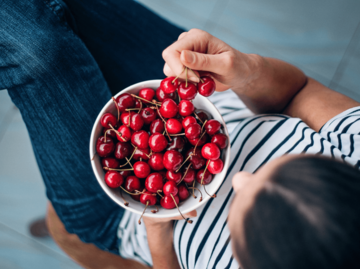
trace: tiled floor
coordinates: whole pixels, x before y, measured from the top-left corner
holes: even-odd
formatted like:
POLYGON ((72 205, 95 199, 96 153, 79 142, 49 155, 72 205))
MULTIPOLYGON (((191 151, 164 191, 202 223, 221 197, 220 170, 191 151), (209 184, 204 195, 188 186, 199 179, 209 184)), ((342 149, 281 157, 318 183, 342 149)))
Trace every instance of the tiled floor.
MULTIPOLYGON (((283 59, 298 66, 311 76, 328 86, 360 101, 360 15, 360 0, 321 0, 315 1, 305 0, 301 1, 271 0, 185 0, 181 1, 169 0, 139 0, 143 4, 174 23, 187 29, 198 28, 206 30, 243 52, 259 54, 283 59)), ((49 239, 40 240, 31 237, 27 229, 27 223, 44 214, 46 203, 45 190, 36 164, 27 132, 18 110, 13 106, 5 90, 0 92, 0 268, 13 269, 24 268, 79 268, 49 239)))

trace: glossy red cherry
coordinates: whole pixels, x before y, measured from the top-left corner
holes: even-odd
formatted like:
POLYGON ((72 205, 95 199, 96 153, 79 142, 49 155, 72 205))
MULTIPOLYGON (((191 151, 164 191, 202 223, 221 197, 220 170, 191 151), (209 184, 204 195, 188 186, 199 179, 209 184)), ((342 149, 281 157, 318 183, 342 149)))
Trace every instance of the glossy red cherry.
POLYGON ((215 82, 211 77, 205 76, 203 77, 201 77, 201 78, 203 82, 200 81, 198 84, 198 88, 199 94, 204 95, 202 96, 208 97, 213 94, 216 88, 216 86, 215 82))
POLYGON ((177 196, 172 196, 174 197, 169 196, 165 196, 160 200, 160 204, 163 208, 168 209, 172 209, 176 207, 176 206, 179 202, 179 197, 177 196), (177 203, 175 204, 174 200, 172 199, 174 198, 176 202, 177 203))
POLYGON ((149 148, 143 149, 137 148, 134 153, 133 158, 135 160, 139 160, 141 159, 145 161, 149 160, 150 149, 149 148))
POLYGON ((152 174, 148 175, 145 181, 145 188, 149 191, 155 193, 163 188, 163 178, 161 174, 156 172, 154 173, 150 173, 152 174))
POLYGON ((207 120, 213 119, 212 118, 211 114, 206 111, 201 109, 197 109, 195 112, 201 120, 203 122, 204 122, 207 120))
POLYGON ((135 98, 135 108, 141 108, 141 101, 139 99, 135 98))
POLYGON ((194 169, 190 168, 186 172, 186 168, 184 168, 183 171, 184 175, 186 173, 186 174, 183 179, 183 183, 184 182, 188 184, 193 183, 193 182, 195 179, 196 173, 194 169))
POLYGON ((134 173, 136 177, 141 178, 145 178, 149 175, 151 170, 149 165, 146 162, 142 161, 138 161, 133 164, 134 172, 134 173))
POLYGON ((167 147, 168 143, 168 142, 164 135, 160 133, 155 133, 151 135, 149 139, 149 145, 150 147, 153 152, 160 152, 164 150, 167 147))
POLYGON ((105 128, 108 128, 111 124, 111 126, 115 126, 117 123, 117 119, 113 114, 109 113, 104 113, 106 114, 103 114, 100 120, 101 125, 105 128))
POLYGON ((176 173, 175 171, 168 170, 166 173, 166 178, 170 181, 174 181, 176 183, 180 182, 180 181, 182 177, 182 173, 180 172, 176 173))
POLYGON ((188 116, 184 118, 182 122, 182 125, 184 129, 189 125, 195 123, 197 123, 196 119, 194 119, 196 118, 192 116, 188 116))
POLYGON ((216 144, 212 143, 206 143, 202 148, 202 152, 201 150, 202 155, 205 159, 212 160, 214 160, 219 159, 220 155, 220 150, 217 146, 216 144))
POLYGON ((185 129, 185 136, 189 139, 195 139, 199 137, 201 133, 201 126, 199 124, 195 123, 191 124, 189 124, 185 129))
POLYGON ((155 205, 157 201, 157 200, 156 196, 152 193, 148 191, 145 191, 144 193, 140 195, 140 201, 141 203, 146 205, 147 203, 150 206, 155 205))
POLYGON ((161 115, 165 118, 172 118, 176 116, 178 112, 178 107, 174 100, 170 99, 165 99, 162 103, 162 104, 159 111, 160 111, 161 115))
POLYGON ((206 122, 205 127, 204 127, 206 132, 211 136, 219 132, 221 127, 221 125, 217 120, 211 119, 206 122))
POLYGON ((204 173, 204 169, 202 169, 198 171, 196 175, 196 181, 201 184, 201 180, 203 185, 207 185, 207 184, 211 183, 212 179, 213 179, 213 175, 207 170, 206 169, 204 177, 202 182, 202 178, 204 173))
POLYGON ((182 129, 182 125, 179 121, 179 120, 172 118, 171 118, 166 121, 166 127, 169 134, 176 134, 180 133, 182 129))
POLYGON ((160 84, 160 88, 167 94, 171 94, 171 93, 175 92, 178 85, 178 80, 176 79, 175 81, 175 77, 168 77, 164 79, 163 79, 160 84))
POLYGON ((221 133, 217 133, 219 134, 215 134, 211 139, 211 143, 213 143, 217 145, 220 149, 225 149, 228 145, 228 139, 226 135, 221 133))
POLYGON ((116 101, 118 105, 120 112, 124 112, 126 108, 133 108, 135 106, 135 102, 133 97, 129 94, 127 93, 123 93, 125 94, 122 94, 116 98, 116 101))
POLYGON ((223 169, 223 161, 220 159, 216 159, 218 160, 208 160, 208 168, 207 168, 211 174, 216 174, 220 173, 223 169))
MULTIPOLYGON (((201 152, 201 150, 198 146, 195 151, 195 155, 194 153, 189 159, 192 164, 192 168, 196 170, 200 169, 201 168, 206 164, 206 160, 202 157, 201 152)), ((194 149, 195 148, 191 148, 186 152, 185 157, 186 159, 192 152, 193 154, 194 149)))
POLYGON ((151 123, 150 128, 149 130, 151 134, 153 134, 157 132, 158 133, 163 133, 165 130, 164 123, 161 119, 157 119, 155 120, 151 123))
POLYGON ((129 192, 133 193, 137 190, 138 191, 140 191, 141 187, 141 183, 139 179, 135 176, 128 176, 125 181, 124 188, 129 192))
MULTIPOLYGON (((106 135, 107 137, 116 138, 116 135, 115 131, 110 128, 104 128, 103 131, 104 136, 106 132, 106 135)), ((115 129, 115 126, 114 127, 115 129)))
POLYGON ((111 188, 117 188, 119 187, 123 184, 124 180, 123 176, 118 173, 119 172, 113 171, 108 171, 105 175, 105 183, 111 188))
POLYGON ((195 97, 197 93, 197 88, 193 83, 189 82, 186 88, 186 82, 181 82, 178 88, 178 93, 181 99, 186 100, 193 100, 195 97))
POLYGON ((200 137, 194 139, 190 139, 188 140, 191 145, 195 146, 195 145, 199 146, 199 147, 203 145, 207 142, 208 138, 208 136, 209 135, 205 134, 201 137, 201 140, 200 137))
POLYGON ((142 117, 145 124, 151 124, 157 117, 157 113, 152 109, 148 107, 143 109, 142 109, 140 113, 141 117, 142 117))
POLYGON ((183 161, 183 157, 182 154, 175 150, 168 150, 170 151, 166 151, 163 157, 163 163, 166 169, 169 170, 176 171, 181 165, 183 161))
POLYGON ((114 150, 115 149, 115 145, 112 139, 107 137, 106 139, 106 141, 104 136, 102 136, 97 139, 96 148, 96 150, 97 154, 101 157, 108 157, 114 150))
POLYGON ((102 167, 114 168, 118 168, 120 164, 118 160, 114 158, 110 157, 106 157, 101 160, 102 167))
POLYGON ((170 141, 166 149, 167 150, 176 150, 180 152, 182 152, 184 148, 185 144, 185 140, 181 136, 177 136, 172 138, 172 141, 170 141))
POLYGON ((138 96, 149 101, 152 101, 155 95, 155 91, 153 89, 149 88, 144 88, 140 90, 138 96))
POLYGON ((148 163, 152 170, 159 171, 164 169, 165 168, 163 164, 163 154, 161 153, 153 153, 150 157, 148 163))
POLYGON ((116 145, 114 154, 117 159, 125 159, 123 158, 128 157, 132 154, 133 150, 133 147, 128 143, 119 141, 116 145))
POLYGON ((125 125, 123 125, 119 127, 117 131, 122 135, 120 137, 117 133, 116 135, 117 139, 122 142, 127 142, 131 140, 132 132, 130 128, 125 125))
POLYGON ((184 117, 189 116, 195 111, 195 107, 194 107, 193 103, 187 100, 181 100, 179 104, 179 114, 184 117))
POLYGON ((146 131, 142 130, 141 130, 133 133, 131 137, 131 143, 137 147, 141 149, 145 149, 149 147, 148 140, 149 142, 149 135, 146 131))
POLYGON ((190 195, 188 190, 184 184, 182 184, 178 186, 178 194, 180 201, 186 200, 189 196, 190 195))
POLYGON ((129 118, 135 114, 137 114, 133 111, 126 111, 122 113, 120 117, 120 121, 121 121, 123 125, 129 126, 129 118))
POLYGON ((168 94, 167 94, 159 87, 156 91, 156 97, 158 101, 162 102, 166 99, 168 99, 166 98, 172 99, 174 100, 176 96, 175 92, 168 94))
POLYGON ((165 183, 163 187, 163 192, 165 196, 170 196, 171 193, 173 196, 177 195, 178 191, 178 188, 176 182, 172 181, 169 181, 165 183))
POLYGON ((130 116, 130 128, 135 131, 137 131, 141 130, 144 124, 144 120, 143 119, 141 115, 140 117, 140 115, 136 113, 130 116))

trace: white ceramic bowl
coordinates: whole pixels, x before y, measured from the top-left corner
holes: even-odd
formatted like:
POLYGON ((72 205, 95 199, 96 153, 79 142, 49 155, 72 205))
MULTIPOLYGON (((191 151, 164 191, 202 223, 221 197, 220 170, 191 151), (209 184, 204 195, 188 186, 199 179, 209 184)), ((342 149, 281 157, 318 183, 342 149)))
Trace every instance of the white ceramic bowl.
MULTIPOLYGON (((100 157, 96 154, 96 144, 97 138, 101 136, 103 128, 100 123, 100 119, 103 114, 107 112, 110 112, 117 116, 116 107, 111 99, 110 99, 100 112, 94 124, 91 135, 90 144, 90 159, 95 155, 94 159, 91 161, 92 167, 99 184, 111 199, 124 208, 138 214, 142 213, 144 209, 144 205, 139 202, 134 200, 127 194, 123 191, 123 197, 129 202, 129 206, 125 206, 120 194, 120 188, 114 189, 108 187, 103 179, 105 174, 100 161, 100 157)), ((197 94, 193 102, 197 109, 202 109, 211 114, 213 118, 221 123, 223 127, 222 132, 228 136, 228 132, 223 119, 219 112, 216 108, 207 98, 197 94)), ((205 187, 209 194, 213 194, 217 191, 224 179, 230 162, 230 142, 227 148, 222 150, 222 155, 221 157, 224 162, 224 167, 221 173, 215 175, 212 182, 205 187)), ((191 211, 205 204, 210 198, 204 191, 200 184, 196 183, 196 187, 200 189, 203 194, 203 198, 202 202, 199 202, 200 194, 195 190, 196 200, 191 196, 186 200, 179 204, 179 208, 183 214, 191 211)), ((123 90, 116 95, 115 98, 121 94, 126 92, 136 94, 143 88, 151 88, 156 89, 159 87, 161 80, 149 80, 132 85, 123 90)), ((155 215, 149 211, 156 208, 154 206, 150 206, 144 215, 150 217, 160 218, 169 217, 174 217, 180 215, 176 208, 169 210, 158 206, 159 210, 155 215)))

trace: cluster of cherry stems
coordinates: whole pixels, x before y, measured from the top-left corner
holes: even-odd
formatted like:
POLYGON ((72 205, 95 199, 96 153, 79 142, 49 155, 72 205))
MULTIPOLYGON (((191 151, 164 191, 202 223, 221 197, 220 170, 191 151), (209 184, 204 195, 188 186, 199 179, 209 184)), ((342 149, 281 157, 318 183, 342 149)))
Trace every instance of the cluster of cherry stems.
MULTIPOLYGON (((223 168, 223 162, 220 158, 222 149, 227 148, 228 140, 226 135, 221 132, 221 124, 215 120, 204 110, 196 110, 192 102, 198 92, 202 95, 208 97, 215 91, 215 82, 210 76, 203 76, 197 85, 188 81, 179 82, 176 77, 169 77, 164 79, 157 90, 146 88, 141 89, 138 95, 126 93, 122 94, 113 100, 117 109, 117 117, 109 112, 102 115, 100 122, 103 127, 103 135, 97 139, 96 148, 97 153, 101 158, 103 169, 107 171, 105 175, 105 182, 111 188, 120 188, 135 200, 139 201, 145 205, 143 214, 148 206, 155 206, 160 199, 160 205, 166 209, 178 208, 179 202, 188 199, 192 190, 192 196, 196 198, 193 190, 198 190, 201 196, 199 202, 203 201, 201 191, 195 187, 195 180, 203 186, 206 193, 205 185, 209 184, 213 179, 213 175, 221 172, 223 168), (126 162, 121 165, 120 160, 126 162)), ((125 206, 130 205, 123 197, 125 206)), ((155 210, 151 210, 152 213, 157 213, 157 206, 155 210)), ((215 194, 209 196, 216 198, 215 194)))

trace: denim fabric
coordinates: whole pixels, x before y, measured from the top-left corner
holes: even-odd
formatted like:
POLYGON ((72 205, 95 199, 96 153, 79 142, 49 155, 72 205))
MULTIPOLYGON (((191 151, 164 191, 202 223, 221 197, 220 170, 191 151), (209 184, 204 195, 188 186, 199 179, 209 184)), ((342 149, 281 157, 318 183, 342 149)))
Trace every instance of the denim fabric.
POLYGON ((34 151, 46 188, 46 193, 69 233, 75 233, 85 242, 93 243, 102 249, 118 253, 116 232, 123 213, 122 209, 109 199, 99 186, 92 172, 88 151, 90 134, 93 123, 101 108, 111 97, 111 91, 115 93, 129 85, 143 80, 163 77, 161 52, 167 46, 177 39, 182 30, 168 23, 135 2, 112 0, 103 1, 87 0, 45 1, 39 0, 0 0, 0 89, 7 89, 11 98, 20 111, 27 127, 34 151))

